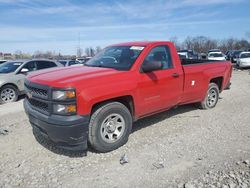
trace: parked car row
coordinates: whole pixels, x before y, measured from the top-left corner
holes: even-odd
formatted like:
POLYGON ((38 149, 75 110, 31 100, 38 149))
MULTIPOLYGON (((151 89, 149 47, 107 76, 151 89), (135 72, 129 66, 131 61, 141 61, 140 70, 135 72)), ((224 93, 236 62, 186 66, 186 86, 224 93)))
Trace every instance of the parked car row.
POLYGON ((178 54, 181 59, 205 59, 219 61, 225 61, 226 59, 226 55, 222 53, 219 49, 212 49, 210 50, 206 53, 200 53, 200 54, 196 52, 193 50, 180 50, 179 49, 178 54))
POLYGON ((232 62, 232 63, 236 63, 236 65, 239 69, 240 68, 250 67, 250 49, 248 50, 228 50, 225 54, 219 49, 212 49, 207 52, 208 53, 203 53, 199 54, 197 53, 193 50, 182 50, 178 51, 178 54, 181 59, 204 59, 218 61, 223 61, 228 60, 232 62))

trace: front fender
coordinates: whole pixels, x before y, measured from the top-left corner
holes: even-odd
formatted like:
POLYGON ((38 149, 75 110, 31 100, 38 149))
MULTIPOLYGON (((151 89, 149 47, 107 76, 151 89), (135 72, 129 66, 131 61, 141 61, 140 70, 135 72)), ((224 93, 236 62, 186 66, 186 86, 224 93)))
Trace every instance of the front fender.
POLYGON ((83 115, 84 114, 90 114, 92 110, 92 108, 95 104, 109 100, 116 98, 127 96, 132 96, 133 99, 135 97, 134 93, 136 85, 131 83, 132 82, 127 83, 126 80, 123 84, 119 82, 118 86, 117 83, 113 83, 102 85, 98 85, 98 87, 94 87, 86 89, 81 91, 77 98, 77 103, 79 106, 78 110, 79 114, 83 115))

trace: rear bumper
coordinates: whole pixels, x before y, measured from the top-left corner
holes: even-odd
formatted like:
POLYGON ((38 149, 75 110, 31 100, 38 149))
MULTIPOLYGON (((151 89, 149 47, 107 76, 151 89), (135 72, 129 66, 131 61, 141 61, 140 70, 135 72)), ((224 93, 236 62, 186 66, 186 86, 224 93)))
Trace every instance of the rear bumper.
POLYGON ((244 63, 240 62, 239 64, 238 62, 238 66, 241 68, 245 68, 250 67, 250 63, 244 63))
POLYGON ((25 111, 29 118, 30 123, 35 131, 40 133, 41 135, 54 142, 58 147, 63 148, 74 151, 79 151, 87 149, 88 127, 89 123, 89 116, 77 116, 79 115, 72 116, 46 115, 32 109, 28 102, 25 98, 24 105, 25 111))

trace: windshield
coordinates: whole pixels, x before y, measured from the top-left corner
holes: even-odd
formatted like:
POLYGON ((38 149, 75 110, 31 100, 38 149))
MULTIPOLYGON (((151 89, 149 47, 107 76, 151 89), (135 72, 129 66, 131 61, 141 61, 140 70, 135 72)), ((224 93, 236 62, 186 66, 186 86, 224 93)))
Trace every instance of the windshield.
POLYGON ((242 54, 241 54, 240 58, 250 58, 250 53, 244 53, 242 54))
POLYGON ((209 57, 223 57, 223 54, 221 53, 211 53, 210 52, 209 57))
POLYGON ((209 50, 208 53, 213 52, 222 52, 218 49, 211 49, 213 50, 209 50))
POLYGON ((145 47, 139 46, 111 46, 113 47, 108 47, 106 48, 94 57, 88 61, 85 65, 88 66, 94 67, 98 67, 113 68, 119 70, 129 70, 132 66, 144 48, 145 47))
POLYGON ((10 73, 15 72, 15 70, 23 64, 23 62, 7 62, 0 65, 0 73, 10 73))

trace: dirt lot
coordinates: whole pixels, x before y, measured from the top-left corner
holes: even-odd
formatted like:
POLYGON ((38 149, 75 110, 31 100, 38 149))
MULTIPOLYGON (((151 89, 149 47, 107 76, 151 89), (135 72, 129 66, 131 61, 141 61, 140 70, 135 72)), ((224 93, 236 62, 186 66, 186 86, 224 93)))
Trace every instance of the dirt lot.
POLYGON ((0 135, 0 187, 126 187, 232 187, 236 186, 250 187, 250 88, 250 77, 248 69, 243 71, 234 71, 231 90, 227 90, 222 93, 216 108, 206 111, 197 109, 191 105, 184 106, 141 120, 134 124, 134 128, 127 144, 115 151, 104 154, 88 151, 88 155, 84 157, 57 149, 50 143, 41 141, 39 137, 37 138, 40 143, 33 136, 31 127, 22 107, 22 100, 15 103, 0 106, 0 127, 2 131, 0 135), (124 153, 128 158, 128 163, 121 165, 119 160, 124 153), (4 128, 9 132, 3 132, 4 128))

